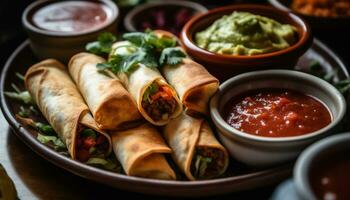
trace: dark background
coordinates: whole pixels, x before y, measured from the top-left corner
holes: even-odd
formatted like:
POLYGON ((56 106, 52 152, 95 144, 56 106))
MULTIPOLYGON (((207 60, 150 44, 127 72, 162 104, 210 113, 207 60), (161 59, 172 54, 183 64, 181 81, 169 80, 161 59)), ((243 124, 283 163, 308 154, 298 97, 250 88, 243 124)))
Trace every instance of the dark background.
MULTIPOLYGON (((17 46, 27 38, 27 37, 22 27, 21 18, 22 13, 26 6, 32 2, 31 0, 0 0, 0 26, 1 24, 0 33, 0 69, 2 68, 8 58, 17 46)), ((343 31, 324 30, 326 31, 314 32, 315 37, 319 38, 320 40, 324 42, 343 59, 346 63, 350 63, 349 49, 350 45, 350 33, 343 31)), ((267 187, 252 191, 249 191, 244 193, 232 195, 220 198, 221 199, 268 199, 276 186, 267 186, 267 187)), ((196 2, 200 2, 204 4, 209 8, 239 2, 240 1, 227 0, 199 0, 196 2)), ((104 191, 108 194, 113 193, 118 194, 117 190, 103 186, 97 186, 96 189, 104 191)), ((266 3, 262 0, 239 0, 245 3, 251 2, 258 3, 266 3)), ((141 195, 124 193, 130 197, 142 198, 145 199, 146 197, 141 195)), ((94 184, 89 181, 83 180, 80 182, 84 182, 87 184, 94 184)))
MULTIPOLYGON (((0 69, 4 64, 4 63, 9 56, 13 51, 20 43, 26 39, 26 35, 22 27, 21 20, 21 16, 23 11, 28 4, 34 0, 0 0, 0 26, 1 24, 0 33, 0 69)), ((350 35, 349 31, 341 30, 333 30, 329 30, 319 31, 314 31, 314 36, 320 39, 325 43, 344 60, 347 64, 350 63, 350 50, 349 52, 350 44, 350 35)), ((235 3, 265 3, 265 0, 198 0, 196 1, 205 4, 208 8, 230 4, 235 3)), ((350 21, 349 26, 350 28, 350 21)))

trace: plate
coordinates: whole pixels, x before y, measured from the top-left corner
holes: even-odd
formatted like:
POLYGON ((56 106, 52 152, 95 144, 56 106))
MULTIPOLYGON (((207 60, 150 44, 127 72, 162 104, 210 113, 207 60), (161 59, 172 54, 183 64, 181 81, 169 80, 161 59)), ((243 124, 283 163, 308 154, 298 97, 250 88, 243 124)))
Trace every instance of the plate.
MULTIPOLYGON (((149 179, 128 176, 111 172, 83 164, 58 153, 36 140, 35 136, 36 132, 24 126, 14 118, 19 109, 18 103, 12 101, 4 96, 4 91, 11 91, 11 82, 23 88, 23 84, 16 78, 15 71, 23 74, 30 66, 38 61, 31 50, 28 39, 20 45, 14 52, 8 60, 1 74, 1 108, 4 115, 17 136, 35 152, 43 158, 64 169, 76 175, 124 190, 135 192, 155 195, 176 196, 207 196, 241 191, 271 185, 279 182, 291 174, 293 163, 288 163, 284 165, 266 169, 251 169, 236 161, 232 160, 228 171, 224 177, 210 180, 192 181, 172 181, 149 179)), ((344 64, 338 56, 318 40, 314 40, 313 46, 300 60, 297 68, 305 71, 314 60, 318 60, 322 65, 325 71, 338 70, 335 79, 340 79, 347 78, 349 75, 344 64)))

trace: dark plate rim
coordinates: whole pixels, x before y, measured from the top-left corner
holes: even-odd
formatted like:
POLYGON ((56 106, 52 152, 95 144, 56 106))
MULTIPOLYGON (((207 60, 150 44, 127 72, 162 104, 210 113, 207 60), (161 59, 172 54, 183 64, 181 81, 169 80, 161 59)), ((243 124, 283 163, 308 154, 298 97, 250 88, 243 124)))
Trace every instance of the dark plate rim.
MULTIPOLYGON (((143 193, 149 193, 157 195, 167 195, 166 191, 193 190, 191 191, 199 190, 203 187, 218 187, 218 191, 213 191, 209 194, 219 194, 228 192, 227 187, 225 192, 220 191, 220 186, 226 186, 230 184, 236 184, 248 181, 260 180, 267 177, 280 176, 285 176, 290 174, 292 167, 290 163, 272 168, 241 175, 208 180, 192 181, 171 181, 134 177, 115 173, 93 167, 80 163, 62 155, 37 141, 15 118, 10 109, 5 99, 4 93, 5 89, 5 80, 10 70, 11 65, 19 53, 29 46, 29 39, 20 44, 8 59, 1 73, 0 92, 1 99, 0 104, 1 109, 5 118, 16 135, 29 147, 40 156, 49 161, 55 165, 81 177, 99 182, 100 183, 128 190, 137 191, 143 193), (158 194, 153 193, 144 190, 144 188, 155 188, 157 187, 162 191, 158 194), (131 186, 121 184, 136 184, 131 186)), ((334 54, 331 50, 318 40, 314 40, 317 45, 331 56, 339 65, 344 71, 346 76, 349 76, 345 66, 339 57, 334 54)), ((201 196, 208 195, 208 193, 200 195, 198 191, 197 194, 171 193, 177 196, 201 196)))

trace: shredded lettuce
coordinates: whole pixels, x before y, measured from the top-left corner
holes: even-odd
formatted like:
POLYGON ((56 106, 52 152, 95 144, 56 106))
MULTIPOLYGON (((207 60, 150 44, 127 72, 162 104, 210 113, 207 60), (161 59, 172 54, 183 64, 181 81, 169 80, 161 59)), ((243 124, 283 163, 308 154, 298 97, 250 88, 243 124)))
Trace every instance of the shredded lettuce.
POLYGON ((208 164, 212 162, 213 160, 213 159, 209 157, 205 157, 200 155, 196 155, 195 160, 195 169, 194 176, 196 177, 203 178, 206 172, 206 170, 208 166, 208 164))
POLYGON ((34 104, 34 102, 30 95, 28 91, 25 91, 21 92, 4 92, 5 95, 10 98, 23 102, 25 104, 34 104))
POLYGON ((38 130, 40 130, 38 131, 47 135, 54 135, 56 134, 54 130, 51 125, 45 124, 40 122, 36 122, 35 124, 35 128, 38 130))
POLYGON ((121 168, 118 164, 116 160, 111 158, 106 158, 106 159, 98 157, 91 157, 86 163, 86 164, 97 167, 101 167, 102 168, 110 171, 114 171, 119 173, 121 172, 121 168))
POLYGON ((158 84, 154 82, 154 83, 151 84, 146 90, 143 96, 143 101, 146 101, 151 102, 150 96, 156 93, 156 91, 157 93, 159 89, 159 85, 158 84))
POLYGON ((47 145, 51 143, 53 144, 54 148, 56 151, 61 150, 67 149, 66 148, 66 146, 60 138, 55 136, 51 136, 43 135, 39 133, 38 134, 37 139, 42 143, 47 145))

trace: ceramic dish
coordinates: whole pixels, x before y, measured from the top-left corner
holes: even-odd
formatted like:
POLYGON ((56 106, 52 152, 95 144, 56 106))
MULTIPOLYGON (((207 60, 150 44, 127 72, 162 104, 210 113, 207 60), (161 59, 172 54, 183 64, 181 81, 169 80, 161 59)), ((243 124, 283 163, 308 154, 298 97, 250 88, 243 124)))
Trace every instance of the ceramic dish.
POLYGON ((314 142, 338 130, 346 112, 346 103, 342 94, 333 86, 327 82, 317 77, 305 73, 288 70, 265 70, 253 72, 245 73, 234 77, 226 81, 221 85, 219 90, 212 99, 210 105, 211 116, 213 121, 217 128, 220 137, 223 143, 228 149, 232 156, 238 160, 249 165, 263 167, 279 164, 290 161, 296 158, 305 147, 314 142), (291 89, 309 95, 318 99, 327 107, 331 114, 332 118, 331 122, 325 127, 314 132, 302 135, 285 137, 265 137, 252 134, 248 134, 232 127, 224 120, 223 111, 224 107, 230 99, 233 99, 248 90, 260 90, 266 88, 291 89))
MULTIPOLYGON (((296 164, 294 168, 294 182, 297 193, 300 199, 317 199, 315 192, 312 188, 313 181, 312 180, 312 173, 315 171, 319 171, 319 166, 327 165, 334 161, 333 158, 338 158, 340 154, 345 156, 349 154, 350 150, 349 144, 350 140, 350 133, 342 133, 344 134, 335 135, 322 140, 316 143, 305 150, 298 159, 296 164)), ((330 190, 330 196, 333 191, 330 190)))
POLYGON ((184 47, 190 56, 199 62, 205 65, 211 74, 223 81, 239 73, 256 70, 276 68, 292 68, 297 62, 300 56, 304 54, 310 46, 312 42, 312 37, 311 30, 307 24, 299 17, 294 14, 279 10, 272 7, 256 5, 235 5, 231 6, 223 7, 211 10, 207 13, 199 15, 191 19, 184 27, 181 34, 181 39, 184 47), (285 24, 291 24, 297 28, 298 42, 288 48, 270 53, 248 56, 238 56, 217 54, 198 47, 193 40, 194 34, 206 28, 216 20, 224 15, 230 14, 234 11, 245 11, 271 18, 285 24))
POLYGON ((316 31, 330 31, 334 32, 336 30, 340 30, 344 31, 345 30, 349 31, 349 29, 350 29, 348 25, 350 22, 350 17, 330 18, 326 18, 307 15, 301 14, 297 12, 292 10, 290 7, 292 0, 269 0, 269 3, 275 7, 284 11, 291 12, 292 12, 301 16, 307 21, 309 22, 312 28, 316 31))
MULTIPOLYGON (((119 16, 119 10, 115 3, 105 0, 90 0, 83 3, 92 3, 101 4, 102 7, 106 15, 106 20, 100 25, 93 28, 80 31, 55 31, 39 27, 34 21, 34 15, 46 7, 56 3, 63 3, 65 2, 45 0, 43 1, 36 1, 27 7, 22 16, 22 23, 29 37, 33 51, 37 57, 42 59, 49 58, 54 58, 66 63, 70 57, 75 54, 84 50, 85 44, 96 39, 99 34, 104 31, 115 33, 117 30, 117 24, 119 16)), ((62 25, 67 26, 66 22, 62 25)))
POLYGON ((136 31, 144 31, 147 27, 153 29, 161 29, 171 31, 181 30, 181 29, 185 22, 187 22, 188 18, 196 14, 204 13, 208 11, 205 7, 199 4, 194 2, 184 1, 160 1, 158 2, 153 2, 140 5, 136 7, 127 14, 124 19, 124 25, 127 30, 131 32, 136 31), (156 16, 166 21, 159 21, 155 20, 156 16), (183 21, 183 24, 175 24, 181 22, 175 20, 179 20, 183 21), (148 24, 153 17, 152 24, 148 24), (164 27, 157 27, 159 26, 166 26, 164 27), (162 10, 164 12, 158 12, 162 10), (172 24, 166 24, 170 22, 172 24), (168 30, 170 28, 173 30, 168 30), (145 27, 141 27, 144 25, 145 27))
MULTIPOLYGON (((37 62, 34 55, 29 46, 29 40, 20 45, 8 60, 1 75, 1 107, 5 117, 13 129, 15 134, 33 150, 41 156, 54 164, 75 174, 85 178, 89 179, 118 188, 135 192, 171 196, 204 196, 234 192, 260 187, 275 183, 281 180, 291 173, 291 165, 288 164, 261 170, 252 169, 232 159, 228 171, 224 177, 211 180, 199 181, 165 181, 127 176, 123 174, 119 174, 110 172, 80 163, 60 154, 36 140, 36 132, 21 124, 15 119, 14 114, 18 112, 20 106, 3 95, 5 91, 11 90, 11 82, 23 87, 23 83, 19 80, 15 78, 15 72, 24 73, 28 67, 37 62)), ((319 60, 322 64, 323 70, 328 71, 334 69, 338 69, 338 73, 335 79, 343 79, 348 77, 348 73, 344 65, 339 58, 321 43, 316 40, 313 46, 301 59, 299 65, 299 69, 307 70, 309 64, 315 60, 319 60)))

